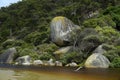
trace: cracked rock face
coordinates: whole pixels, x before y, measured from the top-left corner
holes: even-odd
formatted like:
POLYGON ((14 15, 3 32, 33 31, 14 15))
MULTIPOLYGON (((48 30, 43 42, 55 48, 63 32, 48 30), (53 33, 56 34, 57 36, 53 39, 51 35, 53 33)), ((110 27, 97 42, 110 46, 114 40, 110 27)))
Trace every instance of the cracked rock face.
POLYGON ((65 17, 59 16, 60 17, 55 17, 51 22, 51 27, 50 25, 51 31, 51 40, 55 43, 60 46, 69 45, 67 44, 72 42, 72 38, 75 36, 73 36, 76 32, 76 31, 80 29, 80 27, 76 25, 71 21, 65 17))

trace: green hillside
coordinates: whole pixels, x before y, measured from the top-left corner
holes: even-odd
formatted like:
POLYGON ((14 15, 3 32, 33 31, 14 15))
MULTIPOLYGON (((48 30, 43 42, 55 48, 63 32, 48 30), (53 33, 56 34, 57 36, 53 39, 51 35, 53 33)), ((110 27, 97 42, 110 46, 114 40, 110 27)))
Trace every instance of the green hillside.
MULTIPOLYGON (((16 47, 17 49, 18 55, 15 56, 15 59, 20 56, 29 55, 31 56, 33 60, 35 59, 48 60, 52 57, 55 61, 57 59, 56 58, 53 54, 53 52, 57 50, 59 48, 62 46, 58 46, 51 42, 50 33, 50 24, 52 19, 57 16, 62 16, 66 17, 76 24, 80 26, 82 31, 87 28, 91 28, 98 32, 98 34, 103 37, 100 37, 100 44, 105 43, 104 47, 107 51, 103 54, 110 60, 111 64, 109 65, 112 67, 120 67, 120 1, 118 0, 22 0, 22 1, 9 5, 11 6, 5 7, 1 7, 0 12, 0 54, 1 54, 7 49, 12 47, 16 47), (48 52, 44 54, 43 55, 44 52, 48 52)), ((80 55, 76 56, 76 51, 74 51, 70 53, 72 55, 66 54, 59 60, 62 60, 64 64, 66 64, 72 61, 69 61, 69 59, 74 61, 79 64, 82 64, 86 59, 92 52, 92 51, 86 52, 88 51, 82 51, 82 53, 87 53, 85 57, 80 55), (80 58, 79 60, 77 59, 80 58)), ((95 36, 90 36, 85 39, 86 41, 89 37, 94 43, 95 36)), ((79 37, 78 40, 80 40, 79 37)))

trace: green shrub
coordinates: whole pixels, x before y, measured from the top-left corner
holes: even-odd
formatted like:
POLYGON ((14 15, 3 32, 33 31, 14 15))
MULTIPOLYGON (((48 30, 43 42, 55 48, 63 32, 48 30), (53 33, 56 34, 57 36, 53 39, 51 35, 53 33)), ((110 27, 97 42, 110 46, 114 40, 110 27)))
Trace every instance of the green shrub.
POLYGON ((120 36, 118 31, 117 31, 114 29, 110 27, 103 27, 102 34, 103 34, 110 37, 116 36, 120 36))
POLYGON ((48 42, 49 36, 47 32, 40 32, 34 31, 36 32, 33 32, 27 35, 24 39, 25 41, 29 43, 33 43, 34 45, 38 45, 43 43, 48 42))
POLYGON ((12 47, 18 47, 16 46, 26 47, 33 46, 30 44, 25 43, 23 40, 19 40, 10 39, 6 40, 6 41, 2 43, 2 47, 5 49, 12 47))
POLYGON ((99 26, 98 26, 95 28, 98 33, 106 39, 106 42, 111 42, 115 40, 119 37, 120 37, 120 32, 119 32, 111 27, 105 26, 107 27, 102 27, 102 28, 99 26))
POLYGON ((111 61, 113 61, 115 58, 120 56, 120 46, 116 46, 110 45, 112 46, 103 46, 106 50, 106 53, 103 54, 111 61), (107 48, 105 48, 105 47, 106 47, 107 48))
POLYGON ((111 62, 110 67, 115 68, 120 68, 120 57, 117 57, 111 62))
POLYGON ((120 56, 118 54, 116 51, 116 50, 109 50, 111 51, 107 51, 107 52, 103 54, 111 61, 115 60, 113 59, 120 56))
POLYGON ((42 53, 44 54, 40 54, 39 57, 40 60, 47 60, 47 61, 51 59, 55 60, 55 58, 52 54, 48 53, 42 53))
POLYGON ((77 40, 76 45, 79 49, 79 50, 84 52, 87 53, 91 53, 92 50, 93 52, 93 48, 94 49, 101 44, 104 40, 104 38, 98 34, 98 33, 95 29, 91 28, 86 28, 82 31, 81 32, 78 36, 77 40))
POLYGON ((111 15, 112 19, 116 24, 116 27, 119 31, 120 29, 120 6, 110 6, 112 7, 108 7, 108 8, 104 10, 103 14, 106 15, 111 15))
POLYGON ((15 42, 15 40, 13 39, 10 39, 6 40, 6 41, 2 43, 2 47, 4 48, 8 48, 14 44, 15 42))
POLYGON ((68 63, 75 62, 79 64, 80 63, 84 60, 83 59, 82 54, 83 56, 82 52, 80 53, 74 52, 70 52, 72 53, 67 53, 61 56, 60 59, 60 60, 64 65, 68 63))
POLYGON ((104 16, 103 16, 99 18, 101 21, 102 22, 103 20, 103 23, 99 23, 98 21, 98 24, 102 27, 107 26, 111 26, 113 28, 117 27, 116 26, 116 24, 112 19, 110 15, 106 15, 104 16))
POLYGON ((94 43, 98 43, 98 44, 103 42, 103 41, 102 37, 101 39, 99 35, 88 35, 90 36, 85 36, 87 37, 83 38, 83 41, 93 42, 94 43))
POLYGON ((28 55, 34 60, 39 58, 39 56, 35 50, 30 48, 24 48, 24 49, 20 47, 17 47, 18 56, 17 54, 18 58, 19 57, 23 56, 28 55))
POLYGON ((36 46, 37 50, 40 52, 45 53, 43 52, 52 53, 58 49, 58 45, 57 47, 54 43, 46 44, 48 43, 46 43, 36 46))
POLYGON ((90 20, 85 20, 83 24, 85 27, 86 28, 95 28, 97 25, 97 19, 88 19, 90 20))
POLYGON ((116 51, 120 57, 120 46, 116 46, 116 51))
POLYGON ((85 37, 84 37, 81 42, 78 46, 80 50, 86 53, 86 57, 88 53, 90 53, 96 48, 103 42, 103 39, 98 35, 89 35, 85 37))
POLYGON ((92 19, 86 20, 83 22, 83 25, 87 28, 94 28, 98 26, 102 27, 107 26, 112 26, 114 28, 116 25, 114 21, 112 21, 111 17, 107 15, 108 16, 103 16, 99 18, 92 19))
POLYGON ((116 46, 120 46, 120 37, 114 41, 114 43, 116 46))
POLYGON ((111 50, 116 50, 115 46, 114 45, 104 44, 103 43, 102 48, 106 50, 106 51, 111 50))
POLYGON ((80 43, 84 37, 91 35, 97 35, 98 34, 96 30, 93 28, 86 28, 79 33, 78 34, 77 42, 78 41, 77 43, 80 43))
POLYGON ((7 49, 13 47, 15 47, 17 50, 17 54, 15 56, 15 60, 17 57, 26 56, 24 55, 29 55, 34 59, 38 57, 36 57, 37 53, 33 50, 34 48, 34 46, 23 41, 24 40, 19 40, 9 39, 4 42, 2 44, 0 48, 0 53, 2 53, 7 49))

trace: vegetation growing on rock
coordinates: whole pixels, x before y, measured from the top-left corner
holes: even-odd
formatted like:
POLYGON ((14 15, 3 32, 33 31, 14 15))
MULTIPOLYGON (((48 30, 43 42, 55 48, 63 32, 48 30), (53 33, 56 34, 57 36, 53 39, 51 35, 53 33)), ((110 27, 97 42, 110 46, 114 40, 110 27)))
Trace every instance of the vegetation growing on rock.
MULTIPOLYGON (((51 59, 58 60, 66 64, 74 62, 78 64, 82 64, 88 57, 99 45, 104 44, 103 48, 105 51, 104 56, 105 56, 109 59, 111 63, 110 66, 113 67, 120 67, 120 32, 120 1, 118 0, 66 0, 23 0, 19 2, 11 5, 7 7, 1 7, 0 12, 0 54, 4 53, 7 49, 14 47, 17 49, 17 55, 15 55, 15 59, 22 56, 29 55, 32 59, 33 60, 39 59, 43 60, 47 60, 51 59), (60 23, 58 27, 61 29, 56 32, 60 32, 62 30, 63 30, 62 34, 64 35, 57 38, 64 41, 61 42, 65 43, 65 47, 69 45, 73 46, 73 50, 69 52, 65 53, 58 59, 54 54, 55 51, 62 47, 55 44, 51 42, 50 29, 51 31, 50 26, 52 22, 55 22, 61 19, 64 24, 63 25, 60 23), (76 27, 75 29, 69 28, 71 27, 76 27), (63 34, 67 32, 67 30, 69 34, 63 34), (63 26, 64 25, 64 27, 60 27, 59 26, 63 26), (73 25, 76 24, 78 25, 73 25)), ((58 43, 59 45, 63 45, 64 44, 58 43)), ((56 24, 55 27, 56 29, 56 24)))

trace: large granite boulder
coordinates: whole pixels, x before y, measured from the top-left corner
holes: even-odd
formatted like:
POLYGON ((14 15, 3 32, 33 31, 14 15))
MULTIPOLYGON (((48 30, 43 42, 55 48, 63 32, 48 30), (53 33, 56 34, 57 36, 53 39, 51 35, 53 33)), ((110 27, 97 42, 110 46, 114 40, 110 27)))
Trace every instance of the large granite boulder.
POLYGON ((16 48, 12 47, 14 48, 10 48, 4 52, 4 53, 0 55, 0 63, 12 63, 14 58, 17 51, 16 52, 16 48))
POLYGON ((52 20, 51 24, 50 28, 51 26, 51 38, 53 42, 60 46, 69 45, 68 43, 71 43, 75 36, 75 33, 80 30, 80 27, 76 25, 71 21, 65 17, 59 16, 60 17, 56 17, 52 20))
POLYGON ((27 56, 18 57, 16 60, 16 64, 23 65, 30 65, 31 63, 31 59, 29 55, 25 55, 27 56))
POLYGON ((95 53, 93 54, 89 57, 88 58, 85 63, 85 67, 88 68, 108 68, 110 63, 108 59, 103 55, 98 53, 95 53))

